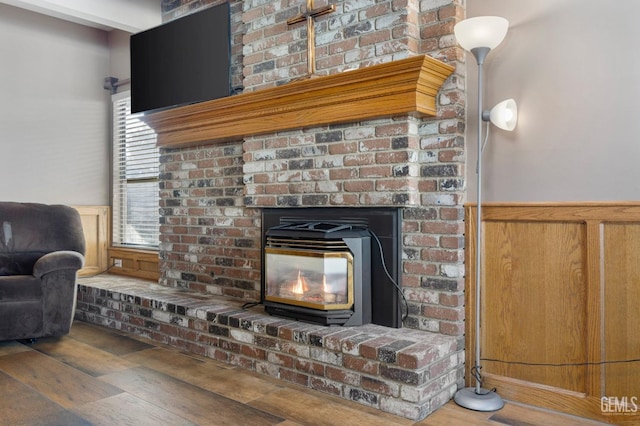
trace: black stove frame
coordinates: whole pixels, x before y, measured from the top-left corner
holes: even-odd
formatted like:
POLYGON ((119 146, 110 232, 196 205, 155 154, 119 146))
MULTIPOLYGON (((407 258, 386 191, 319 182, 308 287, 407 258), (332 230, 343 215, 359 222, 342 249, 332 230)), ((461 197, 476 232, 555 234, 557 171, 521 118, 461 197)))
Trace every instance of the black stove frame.
MULTIPOLYGON (((371 237, 371 251, 370 267, 364 269, 370 269, 371 283, 371 323, 391 327, 398 328, 402 326, 400 301, 401 297, 395 287, 389 280, 383 268, 383 260, 391 276, 401 288, 401 218, 400 209, 394 208, 267 208, 262 210, 262 220, 263 236, 262 247, 266 246, 267 230, 282 225, 298 223, 320 222, 343 223, 358 228, 371 230, 377 237, 381 244, 385 259, 381 258, 377 242, 371 237)), ((262 274, 261 303, 265 304, 265 292, 264 271, 265 259, 263 250, 262 259, 262 274)), ((293 305, 287 309, 293 309, 298 308, 293 305)), ((280 314, 273 312, 276 316, 280 314)))

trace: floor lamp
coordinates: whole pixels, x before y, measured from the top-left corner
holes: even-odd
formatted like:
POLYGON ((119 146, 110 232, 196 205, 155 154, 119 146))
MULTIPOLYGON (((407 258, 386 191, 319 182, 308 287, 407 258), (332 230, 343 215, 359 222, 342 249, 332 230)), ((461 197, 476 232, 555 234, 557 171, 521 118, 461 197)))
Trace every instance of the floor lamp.
POLYGON ((478 110, 477 147, 478 151, 477 168, 477 212, 475 282, 476 286, 475 327, 475 365, 472 370, 476 383, 476 387, 468 387, 460 390, 454 395, 454 400, 459 406, 478 411, 495 411, 500 409, 504 406, 504 402, 495 390, 482 389, 482 378, 480 372, 481 353, 480 348, 481 344, 480 327, 481 292, 482 206, 482 152, 483 148, 482 133, 483 121, 489 121, 498 127, 510 131, 515 128, 517 117, 517 107, 512 98, 498 104, 490 110, 483 110, 483 67, 484 61, 489 52, 501 43, 507 33, 509 22, 504 18, 492 16, 484 16, 467 19, 460 22, 454 27, 454 33, 459 44, 466 50, 471 52, 476 59, 478 66, 478 110))

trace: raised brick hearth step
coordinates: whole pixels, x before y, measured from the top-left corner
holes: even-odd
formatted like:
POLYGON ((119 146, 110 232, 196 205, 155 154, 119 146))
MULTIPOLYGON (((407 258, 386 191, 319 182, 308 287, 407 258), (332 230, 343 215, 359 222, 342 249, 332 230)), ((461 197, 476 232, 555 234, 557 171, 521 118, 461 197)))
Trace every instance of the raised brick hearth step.
POLYGON ((96 277, 80 279, 76 319, 117 329, 283 380, 335 395, 414 420, 420 420, 450 400, 457 389, 459 367, 463 361, 463 352, 459 351, 456 337, 403 328, 395 329, 374 325, 351 327, 326 327, 272 317, 264 313, 262 306, 242 310, 242 302, 155 285, 145 281, 111 275, 101 275, 96 277))

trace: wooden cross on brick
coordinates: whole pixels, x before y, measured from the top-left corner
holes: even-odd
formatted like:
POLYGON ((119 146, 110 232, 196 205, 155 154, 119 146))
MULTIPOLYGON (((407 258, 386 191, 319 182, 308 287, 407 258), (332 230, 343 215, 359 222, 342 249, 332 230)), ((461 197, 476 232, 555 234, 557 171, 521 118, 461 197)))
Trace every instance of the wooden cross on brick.
POLYGON ((297 16, 292 18, 287 21, 287 25, 293 25, 297 23, 307 21, 307 68, 309 76, 313 75, 315 72, 315 32, 314 19, 320 16, 331 13, 335 11, 335 5, 329 5, 315 9, 314 7, 313 0, 306 0, 306 9, 305 13, 300 14, 297 16))

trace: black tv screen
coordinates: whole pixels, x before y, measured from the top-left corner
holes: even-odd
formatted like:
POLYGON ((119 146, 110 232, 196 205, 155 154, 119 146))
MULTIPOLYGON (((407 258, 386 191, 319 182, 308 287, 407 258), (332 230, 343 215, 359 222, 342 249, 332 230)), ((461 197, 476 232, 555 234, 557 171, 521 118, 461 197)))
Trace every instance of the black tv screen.
POLYGON ((130 39, 131 71, 131 112, 136 113, 157 110, 229 96, 230 92, 230 17, 229 4, 225 2, 145 31, 132 35, 130 39))

